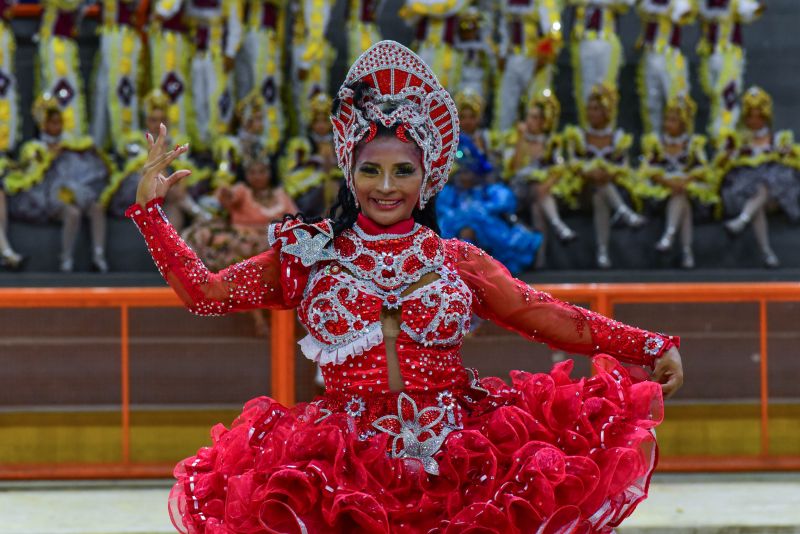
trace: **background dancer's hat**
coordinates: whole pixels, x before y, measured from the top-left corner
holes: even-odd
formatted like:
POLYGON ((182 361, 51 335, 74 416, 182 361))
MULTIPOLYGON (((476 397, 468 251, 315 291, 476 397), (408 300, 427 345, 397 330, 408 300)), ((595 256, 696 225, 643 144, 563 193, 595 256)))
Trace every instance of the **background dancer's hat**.
POLYGON ((424 174, 419 204, 421 208, 443 188, 448 178, 458 144, 459 130, 458 117, 455 104, 429 67, 409 49, 394 41, 382 41, 370 48, 354 63, 337 95, 338 104, 331 115, 338 163, 345 175, 348 186, 355 196, 352 171, 354 149, 378 124, 388 128, 397 127, 398 137, 413 140, 422 149, 424 174))

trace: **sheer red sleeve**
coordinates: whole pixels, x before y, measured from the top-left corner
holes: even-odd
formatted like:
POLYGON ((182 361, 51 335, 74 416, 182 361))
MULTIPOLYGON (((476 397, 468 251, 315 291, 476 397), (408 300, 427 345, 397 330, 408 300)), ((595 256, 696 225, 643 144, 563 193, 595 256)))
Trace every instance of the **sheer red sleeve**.
POLYGON ((160 273, 175 291, 191 312, 200 315, 213 315, 258 308, 290 308, 295 306, 285 298, 281 282, 279 244, 263 253, 229 267, 218 273, 212 273, 180 237, 175 229, 168 221, 161 207, 164 199, 154 199, 144 209, 136 203, 128 209, 126 215, 132 219, 144 237, 148 248, 160 273))
POLYGON ((475 246, 455 240, 449 240, 448 245, 456 249, 458 272, 473 293, 473 310, 480 316, 531 339, 545 343, 554 348, 577 354, 591 355, 601 353, 613 356, 621 361, 652 367, 656 359, 671 347, 679 345, 679 338, 653 333, 626 325, 580 307, 560 301, 546 293, 535 290, 523 282, 514 278, 502 264, 475 246))

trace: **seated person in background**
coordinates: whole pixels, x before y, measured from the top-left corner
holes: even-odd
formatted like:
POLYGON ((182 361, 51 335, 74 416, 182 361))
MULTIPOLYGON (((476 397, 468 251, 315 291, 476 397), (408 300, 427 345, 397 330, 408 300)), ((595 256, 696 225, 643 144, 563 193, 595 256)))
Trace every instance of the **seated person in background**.
POLYGON ((238 130, 236 135, 223 135, 218 137, 214 143, 212 152, 216 167, 213 173, 212 184, 214 189, 225 186, 231 186, 236 179, 238 169, 242 162, 244 154, 262 150, 264 146, 265 116, 266 102, 260 94, 254 91, 241 100, 237 106, 236 115, 238 130))
POLYGON ((739 131, 722 133, 721 146, 715 162, 721 177, 720 194, 725 212, 736 217, 725 222, 725 229, 735 235, 739 234, 752 222, 755 235, 765 266, 772 268, 779 266, 779 260, 770 246, 766 209, 772 205, 779 207, 791 221, 795 222, 800 219, 800 149, 794 142, 793 132, 785 130, 774 132, 772 125, 773 115, 772 98, 762 88, 752 87, 742 97, 742 117, 739 131))
POLYGON ((604 269, 612 267, 608 248, 612 222, 618 219, 630 227, 640 227, 645 223, 645 219, 632 210, 625 202, 618 188, 622 186, 633 195, 633 185, 629 160, 629 151, 633 137, 614 127, 618 108, 618 95, 616 89, 604 84, 598 84, 593 87, 587 101, 586 111, 588 127, 568 127, 564 133, 567 150, 567 158, 573 178, 579 180, 578 188, 591 193, 597 251, 597 266, 604 269))
MULTIPOLYGON (((271 222, 281 219, 284 215, 297 213, 297 206, 281 187, 273 185, 271 166, 266 154, 258 150, 253 154, 245 154, 242 164, 244 180, 218 189, 216 194, 224 215, 211 221, 199 220, 183 232, 183 238, 211 270, 218 271, 268 250, 266 229, 271 222)), ((258 334, 265 334, 267 327, 262 310, 255 310, 253 314, 258 334)))
MULTIPOLYGON (((147 94, 142 102, 144 117, 145 131, 131 132, 120 145, 121 153, 115 154, 120 166, 102 193, 99 201, 110 216, 123 218, 127 207, 134 202, 141 171, 147 158, 148 145, 147 134, 158 135, 160 124, 164 124, 169 127, 168 115, 169 99, 167 95, 157 89, 147 94)), ((181 229, 185 226, 187 218, 191 219, 196 218, 207 219, 211 216, 202 209, 187 192, 186 184, 182 181, 170 190, 165 201, 164 209, 177 228, 181 229)), ((190 170, 193 176, 208 176, 208 171, 196 167, 187 154, 180 157, 178 165, 183 169, 190 170)), ((173 138, 170 145, 186 143, 187 139, 178 139, 173 138)))
POLYGON ((91 138, 87 136, 72 139, 63 137, 64 125, 62 112, 56 99, 48 94, 43 94, 34 101, 32 113, 39 130, 38 138, 26 142, 21 148, 18 168, 10 172, 5 178, 4 187, 8 197, 8 208, 11 219, 37 224, 58 220, 62 225, 62 244, 60 258, 60 271, 72 272, 74 248, 83 216, 87 215, 90 219, 93 248, 92 261, 94 268, 101 272, 108 272, 108 266, 105 256, 105 240, 106 226, 105 213, 99 201, 100 194, 107 184, 113 166, 96 149, 91 138))
POLYGON ((498 136, 488 129, 481 126, 484 122, 485 100, 480 94, 470 90, 459 92, 454 98, 459 112, 460 134, 469 138, 475 145, 481 153, 485 154, 493 166, 497 166, 502 158, 502 152, 498 142, 498 136))
POLYGON ((291 196, 301 212, 307 217, 322 217, 334 203, 343 176, 337 165, 330 119, 332 101, 329 96, 319 93, 311 102, 311 121, 308 135, 293 138, 289 142, 279 164, 280 176, 287 193, 291 196))
POLYGON ((535 97, 528 108, 524 121, 517 124, 516 131, 510 132, 507 140, 508 146, 505 156, 505 175, 514 188, 520 201, 529 204, 534 227, 544 234, 549 224, 558 239, 565 241, 574 240, 578 235, 561 220, 555 197, 565 198, 571 193, 564 188, 571 183, 566 177, 566 171, 562 150, 562 138, 556 133, 560 114, 560 104, 551 90, 545 90, 542 94, 535 97))
POLYGON ((667 102, 663 115, 661 132, 648 134, 642 138, 642 154, 638 178, 643 183, 642 195, 658 201, 666 201, 665 213, 666 221, 665 230, 655 247, 660 253, 672 250, 676 235, 680 232, 682 256, 681 266, 690 270, 695 264, 692 247, 693 227, 693 217, 692 200, 706 204, 714 204, 718 200, 711 182, 713 174, 709 166, 705 149, 706 138, 701 135, 693 134, 696 105, 689 95, 670 98, 667 102))
MULTIPOLYGON (((6 194, 1 186, 0 189, 0 266, 11 269, 17 269, 21 267, 23 257, 12 248, 7 234, 8 223, 6 194)), ((0 184, 4 183, 4 177, 11 169, 14 163, 5 155, 0 155, 0 184)))
POLYGON ((445 186, 436 201, 437 215, 442 237, 447 238, 456 237, 473 243, 484 249, 504 264, 512 274, 518 274, 532 265, 541 242, 541 235, 528 229, 516 221, 516 199, 512 190, 504 183, 487 183, 487 178, 493 171, 491 164, 468 137, 461 136, 455 164, 456 168, 452 183, 445 186))

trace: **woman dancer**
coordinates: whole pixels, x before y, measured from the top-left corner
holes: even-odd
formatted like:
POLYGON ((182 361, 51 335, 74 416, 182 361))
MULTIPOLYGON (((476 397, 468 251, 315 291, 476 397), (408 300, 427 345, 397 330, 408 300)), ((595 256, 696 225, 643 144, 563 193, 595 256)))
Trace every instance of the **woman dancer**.
POLYGON ((159 269, 192 311, 206 315, 262 307, 299 308, 299 315, 310 334, 300 342, 304 355, 321 364, 327 392, 315 401, 287 408, 265 396, 252 400, 230 430, 220 426, 214 430, 214 444, 179 464, 170 506, 176 526, 183 532, 223 532, 274 531, 319 533, 456 532, 469 528, 485 531, 611 532, 646 494, 656 455, 653 427, 662 419, 662 392, 672 394, 683 380, 677 339, 633 328, 556 300, 514 279, 498 262, 473 245, 437 236, 432 200, 446 182, 457 147, 458 119, 452 100, 420 58, 397 43, 384 41, 371 48, 351 68, 332 111, 338 159, 346 180, 334 218, 311 222, 292 216, 270 227, 271 250, 213 275, 175 233, 160 208, 161 197, 181 176, 160 174, 185 148, 167 151, 162 132, 152 147, 137 199, 129 213, 141 231, 159 269), (460 362, 460 348, 472 311, 526 336, 572 352, 594 355, 595 375, 576 381, 570 380, 571 361, 560 364, 549 374, 512 373, 512 387, 497 378, 480 379, 460 362), (655 382, 638 382, 607 353, 637 365, 655 366, 655 382))
POLYGON ((765 267, 778 267, 780 263, 770 245, 766 209, 771 204, 777 204, 792 222, 800 219, 800 149, 795 145, 792 132, 786 130, 774 132, 772 125, 773 114, 771 96, 760 87, 751 87, 742 98, 742 126, 739 133, 725 136, 728 140, 716 163, 722 174, 720 193, 726 213, 739 215, 725 223, 726 230, 733 234, 740 234, 751 222, 765 267))

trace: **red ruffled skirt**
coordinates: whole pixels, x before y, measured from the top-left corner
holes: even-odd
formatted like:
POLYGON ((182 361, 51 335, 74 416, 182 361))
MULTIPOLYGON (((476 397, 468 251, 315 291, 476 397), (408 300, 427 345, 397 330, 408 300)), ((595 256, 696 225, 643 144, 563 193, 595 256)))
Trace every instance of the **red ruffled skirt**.
POLYGON ((252 399, 229 430, 220 424, 212 429, 213 444, 177 465, 175 473, 177 480, 170 497, 170 511, 174 524, 181 532, 216 534, 249 533, 498 533, 573 533, 610 532, 645 498, 658 455, 653 429, 664 417, 660 385, 634 379, 613 357, 599 356, 593 358, 594 376, 571 380, 572 361, 560 362, 549 374, 511 373, 511 388, 498 378, 484 378, 479 384, 489 392, 493 402, 463 407, 462 429, 450 432, 434 457, 440 474, 427 474, 417 459, 392 458, 390 436, 383 432, 359 441, 353 418, 345 413, 326 414, 319 403, 302 403, 289 409, 266 397, 252 399))

